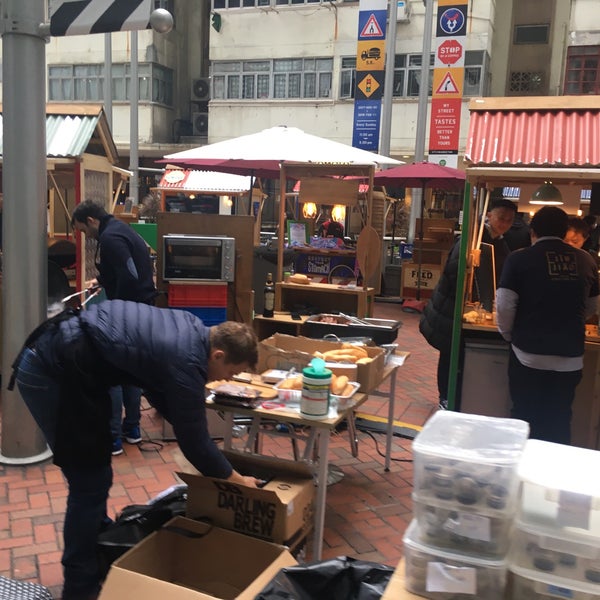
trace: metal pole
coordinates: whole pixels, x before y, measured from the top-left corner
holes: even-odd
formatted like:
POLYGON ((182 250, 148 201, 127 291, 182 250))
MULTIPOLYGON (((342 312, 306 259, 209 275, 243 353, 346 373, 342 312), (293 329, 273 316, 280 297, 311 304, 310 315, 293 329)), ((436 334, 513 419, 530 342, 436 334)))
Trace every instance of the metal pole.
MULTIPOLYGON (((418 111, 417 119, 414 161, 419 162, 424 160, 425 152, 425 139, 428 111, 429 79, 429 74, 432 34, 434 4, 434 0, 423 0, 425 7, 425 13, 420 77, 419 88, 418 111)), ((423 194, 420 189, 415 188, 412 195, 413 199, 411 206, 409 221, 408 241, 413 242, 415 234, 416 220, 420 212, 421 205, 424 201, 423 194)))
POLYGON ((104 102, 104 109, 109 127, 112 134, 112 37, 112 33, 104 33, 104 84, 103 88, 104 102))
POLYGON ((138 146, 139 142, 138 125, 138 111, 139 93, 138 70, 138 31, 131 31, 131 63, 130 86, 130 165, 129 170, 133 172, 132 176, 129 183, 129 197, 133 200, 133 205, 137 205, 139 201, 139 161, 138 146))
POLYGON ((392 118, 393 83, 397 27, 397 0, 390 0, 389 5, 389 21, 387 29, 384 89, 382 111, 380 153, 386 156, 390 155, 391 122, 392 118))
POLYGON ((2 286, 2 421, 0 462, 7 464, 29 464, 46 459, 50 454, 43 437, 17 390, 11 392, 6 389, 12 371, 11 366, 27 335, 46 317, 47 289, 47 214, 45 71, 45 41, 40 32, 40 26, 46 19, 44 0, 4 0, 1 9, 3 100, 3 261, 2 286))

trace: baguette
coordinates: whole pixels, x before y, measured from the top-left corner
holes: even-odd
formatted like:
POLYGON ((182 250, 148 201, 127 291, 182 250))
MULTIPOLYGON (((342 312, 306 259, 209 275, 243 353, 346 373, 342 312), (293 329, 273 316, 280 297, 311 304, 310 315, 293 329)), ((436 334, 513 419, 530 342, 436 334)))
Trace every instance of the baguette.
POLYGON ((348 396, 353 392, 354 388, 353 384, 347 383, 343 391, 340 395, 343 396, 348 396))

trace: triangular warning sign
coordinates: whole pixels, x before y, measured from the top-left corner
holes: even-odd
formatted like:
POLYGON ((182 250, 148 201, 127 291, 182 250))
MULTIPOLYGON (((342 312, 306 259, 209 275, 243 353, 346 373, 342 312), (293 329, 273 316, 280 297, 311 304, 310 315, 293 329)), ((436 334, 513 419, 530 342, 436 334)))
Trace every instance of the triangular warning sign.
POLYGON ((375 16, 376 15, 371 14, 359 36, 360 38, 369 37, 379 37, 383 36, 383 32, 375 16))
POLYGON ((438 94, 454 94, 459 93, 459 89, 454 80, 448 71, 442 80, 435 93, 438 94))

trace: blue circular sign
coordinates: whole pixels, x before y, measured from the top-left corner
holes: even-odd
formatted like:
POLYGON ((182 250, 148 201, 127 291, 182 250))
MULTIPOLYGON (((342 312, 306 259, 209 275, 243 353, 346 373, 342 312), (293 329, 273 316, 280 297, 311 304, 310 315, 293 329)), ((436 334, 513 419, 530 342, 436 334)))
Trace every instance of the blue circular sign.
POLYGON ((452 35, 456 35, 461 31, 465 24, 465 15, 459 8, 452 7, 443 12, 440 18, 440 28, 447 34, 452 35))

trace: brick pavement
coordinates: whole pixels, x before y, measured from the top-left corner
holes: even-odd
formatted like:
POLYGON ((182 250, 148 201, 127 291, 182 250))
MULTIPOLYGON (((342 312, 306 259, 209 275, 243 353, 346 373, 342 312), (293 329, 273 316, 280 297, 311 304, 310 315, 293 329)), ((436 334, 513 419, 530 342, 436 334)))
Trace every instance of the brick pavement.
MULTIPOLYGON (((359 458, 352 458, 347 431, 341 431, 332 437, 330 448, 330 462, 344 472, 343 480, 328 487, 323 559, 346 554, 363 560, 377 561, 394 566, 402 556, 402 535, 411 518, 412 465, 411 440, 394 436, 391 471, 386 473, 383 467, 385 436, 378 433, 359 432, 359 458)), ((66 490, 59 470, 48 461, 39 465, 19 466, 0 465, 0 576, 36 582, 46 585, 56 597, 60 597, 62 576, 60 561, 62 542, 62 523, 66 499, 66 490)), ((145 406, 141 423, 145 439, 159 440, 155 443, 144 442, 139 446, 124 445, 125 453, 113 459, 114 481, 109 502, 109 514, 113 515, 129 504, 143 503, 176 482, 173 452, 177 447, 174 442, 162 442, 162 420, 153 409, 145 406)), ((420 427, 437 408, 436 368, 437 352, 428 346, 418 332, 419 315, 402 312, 399 303, 375 303, 375 317, 400 319, 403 323, 398 336, 399 349, 411 352, 405 364, 399 369, 396 389, 395 420, 420 427)), ((361 412, 387 417, 387 403, 384 397, 373 396, 361 408, 361 412)), ((290 450, 289 440, 266 437, 263 452, 279 456, 290 450)), ((309 539, 307 559, 311 559, 309 539)), ((380 388, 385 392, 389 383, 380 388)))

